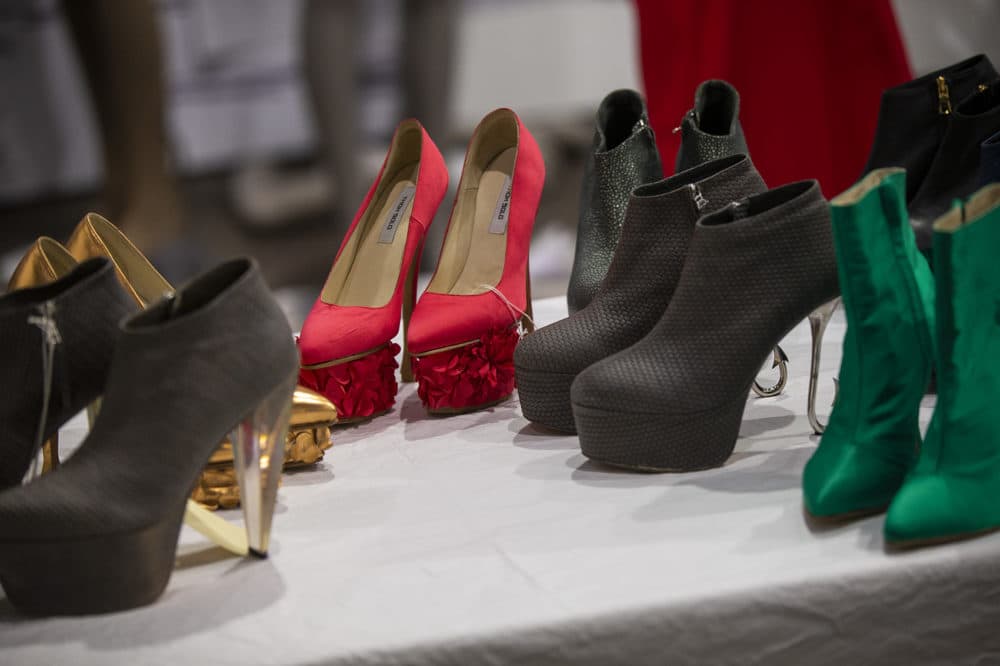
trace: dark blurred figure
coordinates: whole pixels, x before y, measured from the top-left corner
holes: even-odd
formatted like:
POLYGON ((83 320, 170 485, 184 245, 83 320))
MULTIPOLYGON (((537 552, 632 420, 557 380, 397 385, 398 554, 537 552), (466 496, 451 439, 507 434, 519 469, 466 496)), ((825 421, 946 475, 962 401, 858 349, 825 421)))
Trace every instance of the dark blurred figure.
POLYGON ((63 7, 85 74, 98 120, 104 158, 105 182, 102 211, 147 255, 171 244, 181 232, 180 206, 174 184, 168 172, 164 72, 159 34, 152 0, 63 0, 63 7))
MULTIPOLYGON (((363 32, 362 26, 364 3, 360 0, 306 0, 303 22, 304 42, 304 70, 320 139, 322 156, 336 184, 338 221, 346 228, 370 185, 370 176, 364 172, 360 160, 360 123, 361 93, 358 74, 363 32)), ((435 140, 443 146, 450 138, 448 113, 450 105, 451 73, 459 0, 401 0, 402 16, 399 77, 402 101, 400 118, 417 117, 435 140)))

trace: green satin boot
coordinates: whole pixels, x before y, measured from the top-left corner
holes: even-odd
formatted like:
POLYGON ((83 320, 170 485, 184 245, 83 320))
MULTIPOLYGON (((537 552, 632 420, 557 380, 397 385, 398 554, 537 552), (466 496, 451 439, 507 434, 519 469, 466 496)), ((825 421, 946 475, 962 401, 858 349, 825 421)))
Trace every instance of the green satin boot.
POLYGON ((933 357, 934 278, 924 257, 918 252, 907 214, 905 200, 905 170, 889 167, 868 173, 861 181, 831 201, 832 224, 843 302, 848 324, 844 340, 837 399, 818 448, 806 465, 803 478, 805 511, 817 518, 845 520, 884 511, 917 459, 920 441, 918 409, 931 372, 933 357))
POLYGON ((1000 244, 1000 184, 994 184, 977 191, 964 206, 958 204, 934 224, 934 256, 937 290, 937 404, 917 464, 892 502, 885 521, 885 539, 890 546, 903 548, 964 538, 1000 528, 1000 264, 996 254, 1000 244))

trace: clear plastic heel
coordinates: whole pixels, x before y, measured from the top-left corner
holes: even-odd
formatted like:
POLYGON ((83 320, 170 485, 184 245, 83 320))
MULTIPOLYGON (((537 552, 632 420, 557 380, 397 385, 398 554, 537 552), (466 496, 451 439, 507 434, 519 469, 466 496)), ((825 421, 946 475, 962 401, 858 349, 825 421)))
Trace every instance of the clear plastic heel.
POLYGON ((840 298, 838 297, 819 307, 808 317, 811 329, 812 347, 807 412, 809 422, 815 434, 820 435, 825 431, 825 424, 821 423, 816 413, 816 395, 819 377, 819 370, 822 347, 822 340, 829 321, 840 302, 840 298))
POLYGON ((242 499, 242 507, 247 536, 249 554, 265 558, 268 550, 271 525, 284 456, 284 449, 296 376, 293 376, 263 400, 231 433, 230 440, 233 444, 236 473, 242 499))

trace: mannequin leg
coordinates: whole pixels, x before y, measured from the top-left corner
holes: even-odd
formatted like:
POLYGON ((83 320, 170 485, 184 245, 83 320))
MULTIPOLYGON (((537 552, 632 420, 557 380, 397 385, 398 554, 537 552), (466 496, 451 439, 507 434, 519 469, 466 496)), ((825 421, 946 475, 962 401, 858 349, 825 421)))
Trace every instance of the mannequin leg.
POLYGON ((339 217, 345 232, 354 208, 364 198, 366 184, 360 177, 359 106, 360 102, 357 81, 357 71, 361 10, 361 0, 307 0, 304 15, 304 70, 322 154, 336 184, 339 217))
POLYGON ((86 76, 98 120, 104 154, 105 182, 104 206, 109 217, 143 250, 148 253, 170 242, 181 232, 181 218, 174 184, 168 174, 165 111, 164 74, 154 8, 151 0, 93 0, 79 3, 65 0, 63 6, 86 76))

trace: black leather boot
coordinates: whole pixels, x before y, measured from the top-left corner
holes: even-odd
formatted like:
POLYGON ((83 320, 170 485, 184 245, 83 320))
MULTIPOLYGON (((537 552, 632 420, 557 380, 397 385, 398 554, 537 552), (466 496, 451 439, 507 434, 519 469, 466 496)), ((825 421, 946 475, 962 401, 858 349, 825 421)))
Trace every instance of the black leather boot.
POLYGON ((882 95, 875 138, 863 175, 877 168, 900 167, 907 169, 906 201, 912 201, 928 172, 948 127, 953 105, 958 103, 998 75, 986 55, 978 55, 945 68, 935 71, 906 83, 886 90, 882 95))
POLYGON ((695 223, 701 214, 721 208, 735 200, 766 189, 764 183, 747 157, 739 155, 709 162, 661 181, 636 188, 630 199, 619 245, 605 280, 589 305, 566 319, 540 329, 523 337, 514 354, 517 387, 523 414, 528 420, 565 432, 575 432, 569 388, 576 375, 590 365, 638 341, 651 329, 664 312, 674 292, 695 223))
POLYGON ((1000 79, 989 84, 982 84, 981 89, 961 101, 950 114, 947 128, 925 178, 908 207, 911 223, 916 234, 918 247, 929 255, 933 242, 933 222, 950 208, 955 200, 964 200, 974 192, 979 182, 980 155, 983 142, 995 133, 1000 132, 1000 79))
POLYGON ((982 186, 994 182, 1000 182, 1000 132, 997 133, 982 143, 980 157, 980 173, 979 184, 982 186))
POLYGON ((586 161, 580 199, 578 232, 573 266, 567 293, 569 313, 579 311, 590 302, 606 274, 617 245, 630 193, 635 187, 662 178, 662 168, 653 133, 642 97, 635 91, 622 89, 612 92, 601 102, 596 115, 593 147, 586 161))
POLYGON ((681 144, 677 157, 676 168, 679 172, 708 161, 735 154, 749 155, 745 138, 738 118, 739 110, 739 96, 733 85, 721 80, 707 80, 700 84, 696 91, 694 108, 685 115, 679 128, 681 135, 681 144))
POLYGON ((815 181, 801 181, 746 198, 698 220, 673 298, 657 325, 639 343, 592 365, 578 375, 571 388, 574 416, 583 454, 594 460, 628 468, 657 471, 687 471, 719 466, 729 457, 737 439, 745 403, 761 363, 783 336, 815 309, 840 294, 828 206, 815 181), (785 258, 780 262, 768 262, 773 255, 785 258))
POLYGON ((30 483, 0 493, 0 582, 15 608, 37 614, 85 614, 118 611, 150 603, 161 594, 169 579, 187 497, 219 441, 231 431, 251 553, 264 554, 267 548, 292 392, 298 375, 298 355, 286 319, 264 283, 255 264, 247 260, 235 260, 222 265, 122 323, 97 421, 79 449, 62 466, 30 483))
POLYGON ((19 485, 27 474, 32 477, 43 471, 32 464, 44 441, 45 472, 58 464, 58 429, 72 417, 99 397, 103 392, 120 320, 136 309, 118 282, 113 268, 108 260, 97 259, 82 263, 61 279, 44 286, 13 291, 0 298, 0 383, 5 397, 0 402, 0 489, 19 485))

